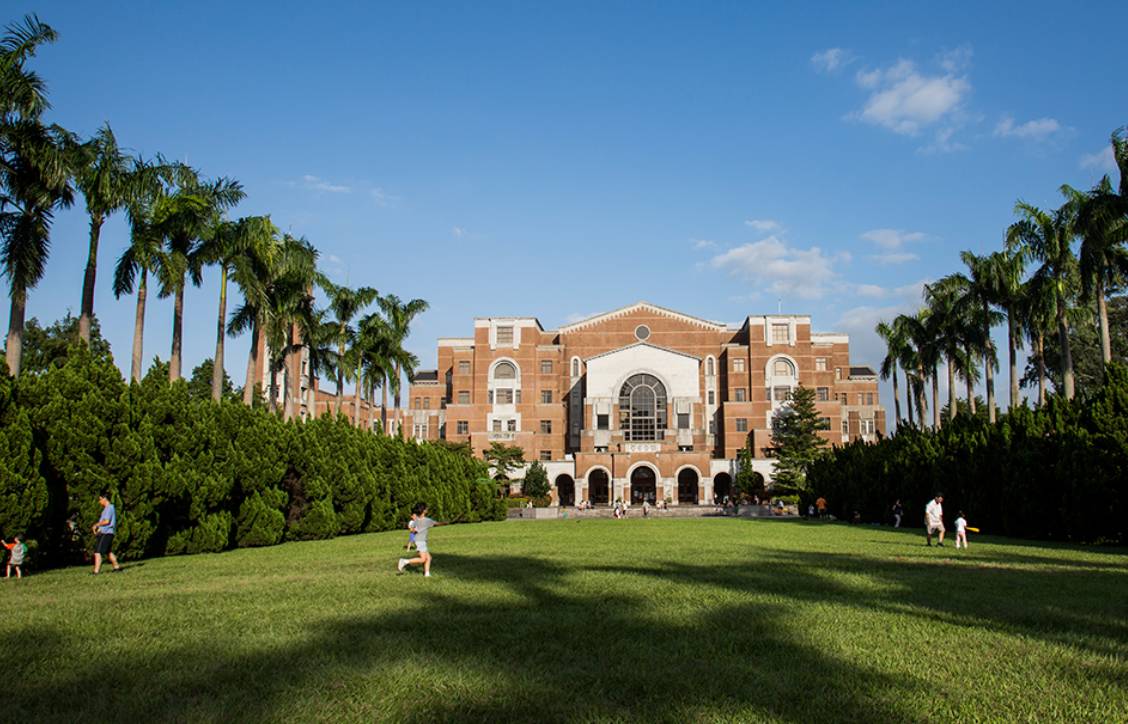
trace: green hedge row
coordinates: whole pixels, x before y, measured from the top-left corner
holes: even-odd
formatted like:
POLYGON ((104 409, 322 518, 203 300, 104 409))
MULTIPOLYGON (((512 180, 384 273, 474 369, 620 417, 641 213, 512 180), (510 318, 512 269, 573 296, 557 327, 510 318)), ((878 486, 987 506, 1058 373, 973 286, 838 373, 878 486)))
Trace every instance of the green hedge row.
POLYGON ((833 513, 847 520, 857 510, 866 521, 887 521, 893 501, 900 499, 905 507, 907 525, 922 526, 924 505, 936 492, 943 492, 949 528, 959 509, 965 511, 970 524, 988 532, 1020 537, 1102 543, 1128 543, 1128 386, 1128 368, 1110 364, 1102 385, 1084 398, 1070 402, 1054 397, 1043 409, 1017 408, 993 423, 963 415, 936 431, 905 427, 891 437, 874 443, 855 442, 832 451, 807 472, 813 496, 825 495, 833 513))
POLYGON ((77 350, 62 367, 14 380, 0 374, 0 535, 23 534, 37 543, 39 557, 56 564, 77 560, 92 547, 89 531, 101 511, 96 500, 99 489, 109 489, 120 514, 115 550, 127 558, 202 552, 403 527, 415 502, 426 501, 437 519, 469 521, 505 519, 505 507, 481 462, 434 445, 403 441, 356 429, 341 418, 323 418, 303 424, 286 423, 268 412, 234 403, 193 400, 183 382, 170 385, 162 373, 152 374, 137 385, 126 385, 114 364, 77 350))

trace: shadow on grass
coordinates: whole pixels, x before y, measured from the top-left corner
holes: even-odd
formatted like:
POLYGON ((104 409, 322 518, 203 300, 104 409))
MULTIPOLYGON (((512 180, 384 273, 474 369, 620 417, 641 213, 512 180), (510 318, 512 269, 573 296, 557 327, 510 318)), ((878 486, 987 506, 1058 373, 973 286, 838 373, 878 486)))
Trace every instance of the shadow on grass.
MULTIPOLYGON (((104 717, 119 720, 264 720, 272 718, 513 721, 620 720, 673 721, 754 718, 788 721, 920 719, 922 697, 937 694, 932 683, 910 675, 892 676, 865 665, 864 651, 846 661, 786 623, 795 602, 833 603, 1028 636, 1121 657, 1128 653, 1128 630, 1092 604, 1124 588, 1125 578, 1106 573, 1062 571, 1036 572, 939 565, 934 561, 885 561, 855 556, 764 551, 758 560, 742 566, 669 564, 577 567, 533 557, 443 555, 442 578, 403 582, 419 590, 415 610, 347 617, 314 623, 302 643, 233 656, 201 630, 199 646, 175 651, 171 656, 138 655, 137 659, 72 662, 73 672, 50 682, 23 681, 7 687, 5 718, 32 721, 77 718, 80 704, 67 702, 90 691, 104 717), (612 583, 594 593, 568 577, 580 573, 629 575, 694 586, 705 601, 671 625, 669 616, 656 623, 653 585, 632 593, 612 583), (781 601, 773 603, 707 603, 713 587, 729 591, 767 593, 781 601), (470 599, 465 582, 488 584, 514 594, 505 604, 470 599), (824 574, 828 571, 865 574, 887 585, 862 592, 824 574)), ((38 658, 67 656, 62 632, 28 632, 1 642, 5 651, 35 651, 38 658)), ((1124 693, 1124 685, 1110 669, 1108 685, 1124 693)))

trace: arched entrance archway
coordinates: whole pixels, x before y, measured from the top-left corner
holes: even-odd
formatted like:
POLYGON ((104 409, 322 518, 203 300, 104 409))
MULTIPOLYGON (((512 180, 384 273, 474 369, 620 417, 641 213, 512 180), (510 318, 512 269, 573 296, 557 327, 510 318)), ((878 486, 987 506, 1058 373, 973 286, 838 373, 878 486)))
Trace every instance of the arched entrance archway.
POLYGON ((593 505, 608 505, 610 502, 610 484, 609 477, 606 471, 601 469, 596 469, 589 472, 587 476, 588 480, 588 495, 589 499, 593 505))
POLYGON ((713 480, 714 496, 717 502, 724 502, 724 500, 732 495, 732 477, 727 473, 719 473, 714 476, 713 480))
POLYGON ((557 493, 559 505, 564 506, 575 506, 575 484, 573 479, 570 475, 562 474, 556 478, 555 485, 557 489, 557 493))
POLYGON ((630 480, 630 501, 632 505, 642 505, 645 501, 652 505, 656 503, 657 492, 656 487, 657 480, 653 469, 646 466, 640 466, 631 473, 630 480))
POLYGON ((699 502, 698 497, 699 475, 693 468, 685 468, 678 473, 678 500, 679 504, 696 504, 699 502))

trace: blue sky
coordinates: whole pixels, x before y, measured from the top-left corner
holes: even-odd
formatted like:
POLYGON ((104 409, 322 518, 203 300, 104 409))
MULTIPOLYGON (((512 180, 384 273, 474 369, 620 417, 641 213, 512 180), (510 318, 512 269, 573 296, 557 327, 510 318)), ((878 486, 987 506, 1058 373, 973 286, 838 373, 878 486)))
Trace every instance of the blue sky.
MULTIPOLYGON (((33 11, 61 33, 32 63, 49 84, 53 120, 86 135, 108 120, 122 144, 145 155, 160 153, 241 181, 249 194, 234 215, 269 213, 279 227, 313 241, 336 280, 430 301, 408 344, 425 366, 434 364, 436 337, 469 334, 474 315, 535 315, 547 327, 642 300, 727 323, 774 310, 812 314, 817 330, 851 333, 856 363, 878 364, 882 348, 871 331, 876 320, 918 307, 920 283, 959 269, 959 249, 985 252, 999 245, 1017 199, 1056 206, 1061 183, 1086 187, 1112 168, 1107 139, 1112 129, 1128 123, 1121 30, 1128 19, 1125 3, 947 3, 942 10, 922 4, 793 4, 523 3, 17 3, 8 3, 5 23, 33 11)), ((47 275, 29 299, 29 315, 50 321, 78 308, 88 231, 81 203, 58 216, 47 275)), ((128 367, 133 304, 112 298, 109 273, 128 235, 123 219, 113 218, 103 231, 96 308, 119 364, 128 367)), ((186 300, 186 368, 213 354, 218 278, 211 274, 186 300)), ((149 304, 145 357, 168 356, 172 309, 166 299, 149 304)), ((228 371, 241 383, 247 341, 229 340, 228 371)))

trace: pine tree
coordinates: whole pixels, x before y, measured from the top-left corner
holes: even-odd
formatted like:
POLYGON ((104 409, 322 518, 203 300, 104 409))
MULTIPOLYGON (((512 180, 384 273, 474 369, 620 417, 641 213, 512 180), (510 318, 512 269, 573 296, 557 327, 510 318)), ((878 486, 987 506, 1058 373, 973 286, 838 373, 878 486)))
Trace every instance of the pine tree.
POLYGON ((533 462, 527 471, 523 483, 522 488, 524 495, 537 501, 548 498, 551 489, 546 471, 543 465, 538 462, 533 462))
POLYGON ((820 457, 825 441, 817 434, 825 427, 815 406, 815 390, 800 385, 795 389, 790 404, 777 413, 773 431, 772 450, 776 459, 773 487, 776 491, 804 492, 808 490, 806 475, 809 466, 820 457))

